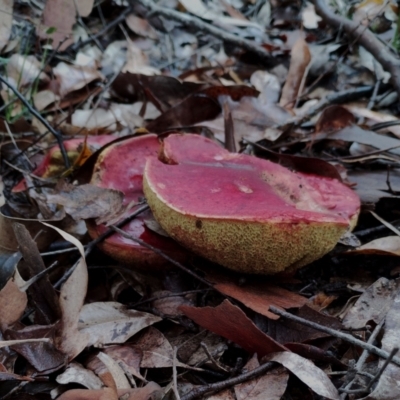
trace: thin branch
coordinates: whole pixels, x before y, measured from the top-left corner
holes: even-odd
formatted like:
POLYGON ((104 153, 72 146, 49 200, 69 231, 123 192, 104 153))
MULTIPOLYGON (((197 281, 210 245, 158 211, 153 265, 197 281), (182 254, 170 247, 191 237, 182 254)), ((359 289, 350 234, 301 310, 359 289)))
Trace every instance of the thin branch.
MULTIPOLYGON (((320 331, 327 333, 332 336, 343 340, 349 343, 359 347, 368 351, 384 359, 390 359, 390 355, 387 351, 382 350, 377 347, 370 344, 357 339, 350 335, 339 331, 299 317, 284 311, 274 306, 270 306, 269 309, 270 311, 283 317, 320 331)), ((398 366, 400 366, 400 357, 393 357, 392 362, 398 366)))
POLYGON ((311 0, 315 7, 316 12, 321 16, 326 23, 338 29, 341 28, 347 35, 353 39, 357 39, 358 43, 374 56, 374 57, 382 66, 385 70, 391 74, 391 81, 400 99, 400 60, 384 46, 382 44, 380 40, 365 26, 343 17, 336 14, 330 9, 325 0, 311 0))
POLYGON ((18 90, 5 79, 0 74, 0 82, 4 83, 16 96, 24 105, 32 115, 38 119, 53 135, 56 139, 61 151, 66 168, 70 168, 70 163, 64 145, 61 134, 52 127, 49 123, 28 101, 18 90))
MULTIPOLYGON (((139 0, 139 2, 148 10, 151 15, 157 15, 165 17, 166 19, 178 21, 184 25, 210 34, 215 37, 243 48, 255 53, 263 59, 271 59, 271 54, 261 46, 250 40, 242 38, 210 24, 194 16, 176 11, 166 7, 161 7, 157 5, 151 0, 139 0)), ((134 5, 138 1, 129 0, 131 5, 134 5)))
POLYGON ((70 46, 68 50, 75 52, 93 41, 95 41, 102 36, 109 30, 124 21, 128 14, 130 14, 132 11, 131 7, 128 7, 120 14, 113 20, 96 34, 94 35, 89 35, 89 38, 83 41, 78 42, 70 46))
POLYGON ((215 393, 238 384, 245 382, 249 380, 257 377, 261 375, 265 372, 270 370, 277 364, 273 362, 268 362, 250 371, 236 377, 227 379, 227 380, 215 383, 202 386, 194 389, 187 394, 181 397, 181 400, 192 400, 203 397, 206 393, 207 394, 215 393))

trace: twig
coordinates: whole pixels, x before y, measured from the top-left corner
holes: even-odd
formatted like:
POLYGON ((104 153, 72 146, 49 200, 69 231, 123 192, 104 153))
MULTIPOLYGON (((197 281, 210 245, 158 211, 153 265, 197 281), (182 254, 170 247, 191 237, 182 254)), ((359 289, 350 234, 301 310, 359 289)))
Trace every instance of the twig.
MULTIPOLYGON (((369 355, 369 353, 367 350, 363 350, 363 351, 360 357, 355 365, 353 370, 357 374, 362 375, 361 373, 361 369, 362 369, 369 355)), ((372 345, 381 330, 384 323, 384 318, 375 328, 374 330, 368 339, 368 343, 372 345)), ((355 377, 347 384, 338 390, 347 393, 348 390, 351 390, 351 386, 355 383, 356 377, 355 377)))
POLYGON ((177 376, 177 347, 175 346, 173 350, 173 390, 176 400, 181 400, 181 398, 178 391, 177 376))
POLYGON ((211 363, 217 368, 223 371, 224 372, 230 372, 230 368, 229 370, 225 367, 217 360, 214 357, 209 350, 206 344, 207 343, 201 342, 200 345, 204 351, 208 358, 211 363))
POLYGON ((49 123, 28 101, 18 90, 0 75, 0 82, 4 83, 16 96, 24 105, 32 115, 38 119, 53 135, 56 139, 61 151, 63 158, 66 169, 70 167, 70 163, 64 145, 61 134, 52 127, 49 123))
POLYGON ((219 382, 198 387, 194 389, 187 394, 181 397, 181 400, 192 400, 203 397, 205 394, 209 394, 218 392, 222 390, 244 382, 257 377, 274 367, 277 364, 273 362, 268 362, 250 371, 236 377, 227 379, 227 380, 219 382))
POLYGON ((364 87, 360 87, 353 89, 345 90, 333 93, 328 95, 322 99, 314 106, 309 109, 303 114, 295 117, 283 123, 274 126, 275 129, 285 129, 292 125, 299 125, 308 119, 315 115, 327 106, 331 104, 341 104, 345 102, 353 100, 361 97, 370 95, 373 91, 374 87, 372 86, 366 86, 364 87))
POLYGON ((70 46, 68 50, 75 52, 93 41, 95 41, 102 36, 109 30, 124 21, 127 15, 132 12, 132 11, 131 7, 128 7, 120 14, 113 20, 96 34, 94 35, 89 35, 89 38, 83 41, 75 43, 74 45, 70 46))
POLYGON ((385 47, 382 44, 378 38, 366 27, 346 18, 344 18, 336 14, 330 9, 325 0, 311 0, 315 7, 316 12, 330 25, 338 29, 341 28, 352 38, 357 38, 359 44, 372 54, 385 70, 391 74, 391 81, 400 98, 400 60, 385 47))
POLYGON ((399 348, 393 348, 391 352, 390 353, 389 358, 385 360, 384 364, 382 366, 374 377, 369 383, 367 388, 365 389, 369 392, 372 387, 372 386, 380 377, 389 364, 390 362, 398 351, 399 351, 399 348))
MULTIPOLYGON (((283 317, 320 331, 348 342, 349 343, 362 348, 382 358, 388 359, 390 355, 387 351, 382 350, 377 347, 370 344, 357 339, 350 335, 319 324, 302 318, 281 310, 281 309, 270 305, 269 310, 283 317)), ((400 357, 393 357, 392 362, 398 366, 400 366, 400 357)))
MULTIPOLYGON (((85 254, 85 258, 89 255, 95 246, 109 236, 113 234, 114 230, 110 228, 100 236, 90 242, 86 247, 85 254)), ((65 283, 67 279, 71 276, 79 262, 79 259, 72 267, 67 270, 65 274, 55 283, 54 287, 57 288, 61 287, 63 283, 65 283)), ((128 217, 117 224, 116 226, 121 227, 123 226, 138 215, 145 211, 149 208, 147 204, 139 208, 128 217)))
MULTIPOLYGON (((232 43, 255 53, 263 59, 271 59, 271 54, 261 46, 250 40, 242 38, 238 36, 225 31, 222 29, 212 25, 194 16, 176 11, 172 9, 158 6, 151 0, 138 0, 152 15, 160 15, 170 20, 174 20, 192 28, 194 28, 200 31, 206 32, 226 42, 232 43)), ((131 5, 134 5, 138 1, 129 0, 131 5)))

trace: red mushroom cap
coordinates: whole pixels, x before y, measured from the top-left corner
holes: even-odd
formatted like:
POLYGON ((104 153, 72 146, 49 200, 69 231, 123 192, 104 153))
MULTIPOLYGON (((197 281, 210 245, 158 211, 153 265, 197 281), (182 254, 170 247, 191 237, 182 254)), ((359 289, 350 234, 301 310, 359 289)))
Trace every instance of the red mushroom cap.
MULTIPOLYGON (((156 157, 160 149, 160 144, 156 135, 151 134, 132 138, 112 144, 104 149, 99 156, 95 165, 91 183, 101 187, 118 190, 124 193, 124 205, 134 202, 138 202, 144 198, 142 186, 143 174, 146 158, 150 156, 156 157)), ((103 252, 122 262, 144 270, 153 270, 165 268, 167 264, 166 260, 152 251, 118 234, 114 234, 98 245, 103 252)), ((171 238, 159 234, 147 227, 146 220, 152 219, 152 214, 150 210, 139 215, 122 228, 125 232, 157 248, 177 260, 183 260, 188 253, 171 238)), ((104 224, 97 225, 92 221, 86 223, 92 238, 96 238, 109 229, 104 224)), ((130 209, 128 213, 133 213, 140 205, 130 209)), ((121 219, 129 216, 125 214, 121 219)))
POLYGON ((172 135, 164 140, 163 152, 160 158, 152 157, 147 160, 144 176, 144 192, 155 217, 168 234, 180 243, 199 254, 224 266, 244 272, 272 274, 290 268, 297 268, 319 258, 333 248, 342 234, 356 222, 360 206, 359 198, 353 191, 335 179, 293 172, 277 164, 248 155, 230 153, 211 140, 195 135, 172 135))

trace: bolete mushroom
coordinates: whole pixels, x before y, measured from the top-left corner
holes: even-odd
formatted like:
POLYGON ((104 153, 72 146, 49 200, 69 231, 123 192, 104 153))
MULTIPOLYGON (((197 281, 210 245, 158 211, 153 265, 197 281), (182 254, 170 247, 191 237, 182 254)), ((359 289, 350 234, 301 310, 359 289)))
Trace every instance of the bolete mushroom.
POLYGON ((144 193, 156 219, 167 233, 187 248, 208 259, 231 269, 247 273, 270 274, 296 269, 321 257, 332 249, 346 230, 355 226, 360 208, 360 200, 352 190, 337 180, 319 176, 293 172, 277 164, 248 155, 230 153, 211 140, 195 135, 184 135, 174 134, 165 139, 160 156, 148 157, 144 173, 144 193))
MULTIPOLYGON (((152 134, 134 137, 111 144, 102 151, 98 156, 90 183, 105 188, 118 190, 124 193, 124 205, 140 202, 144 197, 142 186, 143 174, 146 158, 150 156, 156 158, 160 150, 160 143, 157 136, 152 134)), ((147 248, 128 239, 117 233, 115 233, 98 244, 101 250, 115 259, 123 263, 145 271, 164 269, 169 264, 164 258, 147 248)), ((149 227, 154 221, 151 211, 147 210, 129 222, 122 228, 126 233, 151 245, 178 261, 185 261, 188 252, 167 235, 157 233, 157 229, 149 227)), ((92 221, 87 221, 88 230, 91 237, 96 238, 108 230, 107 226, 103 224, 97 225, 92 221)), ((130 208, 129 213, 134 213, 140 205, 130 208)), ((120 216, 122 220, 129 215, 120 216)))

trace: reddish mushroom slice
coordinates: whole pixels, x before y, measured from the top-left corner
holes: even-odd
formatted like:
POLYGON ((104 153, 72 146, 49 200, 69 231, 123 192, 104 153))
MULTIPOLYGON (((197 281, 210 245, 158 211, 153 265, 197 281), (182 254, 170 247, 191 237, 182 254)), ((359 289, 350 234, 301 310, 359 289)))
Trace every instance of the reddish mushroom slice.
MULTIPOLYGON (((124 205, 139 201, 144 198, 142 186, 144 169, 146 157, 156 157, 160 149, 160 144, 156 135, 151 134, 132 138, 112 144, 104 149, 99 156, 95 165, 91 183, 101 187, 118 190, 124 193, 124 205)), ((98 245, 102 251, 117 260, 143 270, 155 270, 165 268, 167 264, 166 260, 152 251, 118 234, 114 234, 98 245)), ((122 228, 125 232, 157 248, 176 260, 182 261, 186 258, 187 252, 171 238, 162 235, 149 228, 148 221, 153 219, 152 212, 148 210, 138 216, 122 228)), ((92 238, 96 238, 109 229, 104 225, 97 225, 92 221, 87 221, 88 231, 92 238)), ((129 210, 132 214, 139 206, 129 210)), ((129 215, 125 215, 121 219, 129 215)))
MULTIPOLYGON (((43 160, 32 173, 35 176, 46 178, 60 176, 65 170, 65 163, 59 146, 58 145, 51 148, 43 160)), ((77 138, 65 141, 64 142, 64 146, 71 164, 73 164, 79 156, 81 151, 80 148, 86 138, 77 138)), ((94 151, 117 138, 113 135, 101 135, 97 136, 88 136, 86 140, 87 145, 92 148, 94 151)), ((26 181, 23 178, 12 190, 14 193, 23 191, 27 189, 26 181)))
POLYGON ((159 159, 152 157, 147 160, 144 176, 144 191, 154 216, 169 235, 188 248, 202 256, 229 268, 243 272, 252 273, 272 274, 289 269, 299 268, 321 257, 333 248, 342 234, 356 223, 360 206, 359 198, 353 191, 335 179, 293 172, 277 164, 248 155, 229 153, 210 140, 196 135, 172 135, 164 140, 163 153, 159 159))

